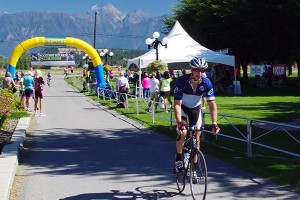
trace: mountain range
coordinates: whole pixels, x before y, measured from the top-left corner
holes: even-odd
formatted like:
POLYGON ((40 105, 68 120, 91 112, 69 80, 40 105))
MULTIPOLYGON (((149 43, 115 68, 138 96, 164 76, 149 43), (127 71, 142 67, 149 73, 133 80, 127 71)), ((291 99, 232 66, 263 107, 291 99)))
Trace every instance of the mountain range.
POLYGON ((166 15, 157 17, 145 12, 139 10, 129 13, 123 13, 117 9, 113 4, 107 4, 99 9, 97 15, 94 13, 76 13, 54 12, 34 11, 11 14, 4 13, 0 13, 0 22, 1 26, 0 33, 0 55, 7 57, 11 54, 12 50, 20 43, 25 40, 33 37, 46 36, 71 37, 82 39, 92 45, 94 42, 94 34, 95 14, 96 16, 96 48, 114 48, 137 49, 146 49, 145 39, 152 36, 154 31, 165 32, 163 21, 163 19, 166 15))

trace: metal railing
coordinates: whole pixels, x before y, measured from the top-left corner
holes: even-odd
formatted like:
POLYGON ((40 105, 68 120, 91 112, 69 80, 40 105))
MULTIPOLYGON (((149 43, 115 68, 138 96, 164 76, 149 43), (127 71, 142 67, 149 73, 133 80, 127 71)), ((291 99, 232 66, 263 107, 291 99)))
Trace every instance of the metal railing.
MULTIPOLYGON (((126 96, 126 101, 127 109, 131 108, 135 108, 137 116, 141 112, 147 113, 152 115, 152 123, 155 123, 155 117, 167 120, 171 121, 170 122, 170 130, 172 129, 172 125, 174 121, 173 118, 172 113, 173 109, 169 109, 170 111, 168 117, 166 117, 166 114, 157 114, 153 108, 150 113, 141 107, 147 107, 150 101, 152 106, 154 108, 157 102, 149 100, 146 100, 137 96, 137 95, 126 94, 122 94, 126 96)), ((98 99, 102 98, 103 102, 109 99, 111 105, 112 102, 118 103, 120 102, 120 98, 119 98, 121 94, 118 92, 113 91, 108 89, 101 88, 97 88, 97 93, 98 99)))
MULTIPOLYGON (((287 124, 255 119, 249 119, 243 116, 237 116, 225 114, 218 114, 219 117, 218 122, 223 119, 236 131, 234 132, 232 131, 230 136, 228 133, 219 133, 220 136, 232 139, 243 142, 247 143, 247 156, 252 158, 253 154, 253 145, 259 146, 265 148, 275 151, 293 156, 300 158, 299 150, 298 152, 296 152, 299 148, 300 144, 299 140, 290 132, 294 131, 296 134, 300 134, 300 126, 291 125, 287 124), (299 147, 294 149, 295 151, 290 150, 286 150, 272 146, 266 141, 258 141, 258 139, 263 137, 271 133, 275 133, 281 132, 279 133, 285 135, 291 139, 290 143, 292 141, 299 147), (247 129, 243 130, 231 122, 230 118, 245 120, 244 124, 245 124, 246 128, 247 129), (263 123, 263 125, 257 130, 255 135, 253 134, 253 130, 255 127, 255 123, 263 123)), ((203 121, 205 121, 205 114, 209 114, 209 112, 203 112, 203 121)), ((211 131, 205 130, 203 132, 209 132, 211 131)), ((291 149, 293 148, 288 148, 291 149)))
POLYGON ((271 146, 263 143, 263 141, 259 142, 259 139, 264 137, 268 134, 274 133, 274 135, 277 133, 283 133, 288 137, 291 139, 290 143, 293 142, 299 147, 294 150, 300 149, 299 148, 300 144, 299 140, 295 137, 293 135, 291 132, 295 130, 296 134, 300 134, 300 126, 291 125, 282 123, 279 123, 268 121, 256 119, 250 119, 249 122, 249 127, 248 125, 249 130, 248 133, 249 137, 248 156, 252 157, 252 144, 262 147, 286 154, 300 158, 300 154, 298 153, 293 152, 271 146), (262 133, 261 133, 254 137, 253 130, 255 123, 260 123, 264 124, 267 128, 262 129, 262 133))
MULTIPOLYGON (((247 154, 248 158, 253 156, 253 145, 254 145, 269 149, 296 157, 300 157, 299 153, 286 150, 269 145, 258 141, 258 139, 276 130, 281 130, 293 140, 298 145, 300 145, 300 141, 295 138, 290 130, 297 131, 297 134, 300 134, 300 126, 296 126, 282 123, 276 123, 274 122, 255 119, 249 119, 243 116, 238 116, 227 114, 218 114, 219 118, 218 121, 223 120, 234 129, 234 133, 232 134, 219 133, 220 136, 246 143, 247 154), (265 130, 265 133, 259 135, 254 137, 253 134, 254 123, 261 123, 275 125, 276 127, 270 130, 263 128, 260 130, 265 130), (232 118, 236 120, 243 120, 246 127, 244 131, 232 122, 232 118)), ((152 112, 148 112, 141 108, 141 104, 145 103, 149 104, 149 100, 144 100, 136 95, 125 94, 126 96, 126 104, 128 105, 127 109, 132 108, 136 109, 136 113, 138 116, 140 112, 144 112, 152 115, 152 123, 155 123, 155 118, 161 118, 170 121, 170 129, 171 131, 174 123, 176 124, 176 122, 173 118, 173 111, 171 108, 168 116, 156 114, 153 108, 152 112)), ((97 93, 98 99, 102 98, 105 102, 109 98, 110 104, 114 102, 119 103, 119 99, 120 93, 112 91, 112 90, 97 88, 97 93)), ((203 112, 203 122, 205 126, 205 115, 210 113, 208 112, 203 112)), ((152 101, 152 105, 154 108, 154 103, 157 103, 152 101)), ((211 132, 208 130, 204 130, 204 132, 211 132)))

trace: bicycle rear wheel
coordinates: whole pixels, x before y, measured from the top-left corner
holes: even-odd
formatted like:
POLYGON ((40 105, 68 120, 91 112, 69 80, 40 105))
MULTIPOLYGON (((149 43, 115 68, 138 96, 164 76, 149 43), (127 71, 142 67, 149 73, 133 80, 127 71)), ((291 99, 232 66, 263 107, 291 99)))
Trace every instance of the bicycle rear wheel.
POLYGON ((178 172, 176 174, 176 181, 179 192, 180 193, 182 193, 185 188, 186 182, 186 170, 182 170, 184 171, 178 172))
POLYGON ((195 164, 192 159, 190 170, 190 181, 191 193, 193 197, 194 200, 198 200, 200 199, 204 200, 206 198, 207 186, 207 168, 205 159, 201 151, 197 151, 197 155, 196 153, 197 158, 197 162, 195 164), (192 170, 194 169, 195 171, 192 170), (195 173, 196 171, 196 175, 195 173))

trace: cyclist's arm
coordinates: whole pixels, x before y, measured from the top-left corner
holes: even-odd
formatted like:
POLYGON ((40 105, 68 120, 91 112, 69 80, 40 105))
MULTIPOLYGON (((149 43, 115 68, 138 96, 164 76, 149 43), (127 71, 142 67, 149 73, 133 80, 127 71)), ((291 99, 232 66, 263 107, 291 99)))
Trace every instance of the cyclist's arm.
POLYGON ((212 122, 217 122, 217 106, 215 102, 216 101, 208 101, 207 103, 209 106, 211 118, 212 122))
POLYGON ((181 122, 181 108, 182 100, 174 100, 174 110, 176 122, 179 123, 181 122))

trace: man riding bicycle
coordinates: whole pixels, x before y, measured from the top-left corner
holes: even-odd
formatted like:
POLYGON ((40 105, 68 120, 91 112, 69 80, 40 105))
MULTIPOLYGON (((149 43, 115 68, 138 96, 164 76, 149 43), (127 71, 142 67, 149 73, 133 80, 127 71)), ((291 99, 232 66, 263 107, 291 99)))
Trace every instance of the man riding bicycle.
POLYGON ((51 82, 52 76, 50 72, 48 72, 47 77, 47 83, 49 87, 51 86, 51 82))
MULTIPOLYGON (((196 127, 200 130, 202 123, 202 118, 201 101, 203 97, 206 97, 206 100, 209 107, 212 123, 213 123, 212 134, 215 135, 220 131, 220 129, 217 124, 217 106, 215 102, 215 98, 213 88, 211 81, 207 78, 203 76, 208 65, 205 59, 197 57, 195 57, 188 63, 191 69, 191 73, 179 77, 176 83, 174 90, 174 110, 175 116, 177 123, 177 129, 176 150, 176 155, 175 170, 180 172, 183 168, 183 163, 181 158, 187 132, 186 127, 196 127), (187 118, 189 123, 187 124, 187 118)), ((200 137, 201 133, 199 130, 196 135, 197 143, 197 147, 200 151, 200 137)), ((194 172, 192 176, 197 176, 194 172)), ((195 169, 192 170, 195 172, 195 169)))

